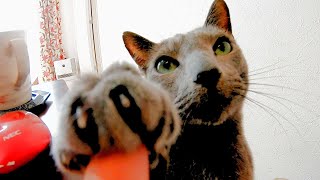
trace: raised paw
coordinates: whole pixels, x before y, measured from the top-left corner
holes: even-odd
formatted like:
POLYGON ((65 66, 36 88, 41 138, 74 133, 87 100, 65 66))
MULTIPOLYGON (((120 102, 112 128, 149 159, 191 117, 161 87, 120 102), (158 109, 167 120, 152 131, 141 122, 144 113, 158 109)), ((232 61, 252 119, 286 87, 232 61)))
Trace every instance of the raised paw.
POLYGON ((92 156, 77 154, 72 153, 74 152, 62 151, 58 154, 60 155, 59 158, 61 162, 64 167, 65 168, 74 171, 84 171, 88 164, 89 164, 91 157, 92 156))
POLYGON ((161 136, 165 121, 164 117, 161 117, 157 125, 154 129, 149 131, 147 128, 147 125, 143 122, 141 110, 135 101, 133 97, 129 92, 127 88, 123 85, 119 85, 110 91, 109 97, 111 98, 118 112, 122 119, 128 126, 131 130, 132 131, 140 136, 142 143, 146 145, 147 148, 151 150, 159 137, 161 136))
POLYGON ((151 168, 157 167, 159 160, 169 163, 169 154, 170 148, 175 142, 180 132, 181 121, 173 104, 171 103, 166 91, 159 86, 144 79, 134 68, 127 64, 115 64, 108 69, 101 75, 95 83, 86 81, 82 81, 79 85, 90 83, 90 85, 85 85, 86 88, 78 88, 74 91, 71 90, 64 105, 60 121, 60 133, 53 139, 52 152, 53 156, 57 164, 60 169, 82 172, 90 161, 90 157, 100 152, 106 152, 112 149, 116 149, 127 152, 136 149, 140 144, 144 144, 150 152, 150 158, 151 168))
POLYGON ((86 93, 94 87, 96 84, 91 82, 91 84, 82 85, 82 86, 68 94, 63 105, 61 109, 58 131, 57 135, 53 137, 52 141, 51 152, 56 163, 59 169, 63 171, 67 171, 82 172, 88 164, 92 156, 100 151, 99 137, 98 130, 98 126, 95 119, 93 115, 93 109, 87 106, 85 99, 86 93))

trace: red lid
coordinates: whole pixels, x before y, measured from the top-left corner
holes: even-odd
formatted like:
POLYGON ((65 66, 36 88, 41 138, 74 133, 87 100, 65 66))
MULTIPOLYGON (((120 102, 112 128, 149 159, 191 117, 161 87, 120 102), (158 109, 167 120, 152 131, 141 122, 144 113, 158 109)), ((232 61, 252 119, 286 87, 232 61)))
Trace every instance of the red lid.
POLYGON ((23 111, 12 111, 0 116, 0 174, 8 173, 24 165, 35 157, 49 145, 51 138, 49 130, 39 117, 29 112, 23 111))

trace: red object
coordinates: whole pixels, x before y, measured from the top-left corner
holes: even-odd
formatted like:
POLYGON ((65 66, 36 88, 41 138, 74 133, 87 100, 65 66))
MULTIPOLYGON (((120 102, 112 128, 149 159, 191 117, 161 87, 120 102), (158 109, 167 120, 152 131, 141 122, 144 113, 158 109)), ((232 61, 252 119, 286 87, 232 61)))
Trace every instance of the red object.
POLYGON ((48 146, 51 140, 51 136, 49 130, 39 117, 29 112, 23 111, 12 111, 0 116, 0 174, 4 174, 9 173, 24 165, 28 162, 34 158, 48 146))
POLYGON ((84 180, 106 180, 104 179, 111 180, 149 180, 149 169, 148 152, 145 146, 140 146, 136 151, 128 153, 118 152, 114 152, 110 154, 104 155, 99 155, 93 158, 90 162, 86 170, 84 180))

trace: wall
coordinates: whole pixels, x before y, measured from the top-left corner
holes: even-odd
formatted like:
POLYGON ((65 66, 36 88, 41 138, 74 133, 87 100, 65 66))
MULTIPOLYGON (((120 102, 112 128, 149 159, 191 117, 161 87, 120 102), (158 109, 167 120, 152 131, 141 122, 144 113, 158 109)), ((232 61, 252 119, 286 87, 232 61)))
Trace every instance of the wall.
MULTIPOLYGON (((237 1, 227 0, 230 10, 234 36, 242 48, 250 67, 251 83, 249 96, 255 103, 248 100, 244 109, 245 130, 254 158, 256 180, 268 180, 278 177, 287 178, 291 180, 312 179, 320 179, 320 100, 320 64, 319 60, 320 54, 320 2, 316 0, 286 0, 282 1, 270 0, 251 1, 247 0, 237 1)), ((122 43, 122 32, 129 30, 142 35, 156 42, 175 34, 188 31, 202 24, 213 0, 173 0, 151 1, 146 0, 126 1, 110 1, 98 0, 98 7, 102 55, 104 68, 114 61, 123 60, 131 62, 130 57, 122 43)))
POLYGON ((88 28, 89 24, 88 7, 88 0, 80 0, 82 1, 74 0, 60 0, 61 17, 62 21, 61 23, 62 31, 62 37, 63 47, 65 51, 67 58, 76 58, 79 67, 79 71, 82 73, 95 72, 94 64, 93 66, 92 62, 93 58, 91 52, 91 47, 89 42, 90 40, 88 28))
POLYGON ((250 93, 250 97, 261 102, 271 108, 265 108, 269 113, 265 112, 260 108, 256 108, 252 103, 248 103, 245 116, 248 137, 252 145, 257 167, 257 177, 262 177, 266 179, 277 176, 286 177, 290 179, 320 179, 320 173, 318 169, 320 163, 320 141, 319 123, 320 105, 319 101, 320 95, 320 64, 319 60, 320 52, 320 46, 319 42, 320 34, 319 30, 320 26, 319 15, 320 1, 314 0, 302 1, 298 0, 290 1, 273 1, 256 2, 242 1, 238 3, 231 3, 234 16, 239 16, 235 21, 236 35, 246 54, 252 71, 267 65, 273 65, 265 70, 253 72, 252 83, 261 83, 277 85, 276 87, 257 85, 252 85, 251 88, 261 92, 272 94, 273 96, 250 93))
POLYGON ((123 45, 122 34, 125 31, 132 31, 144 36, 156 42, 180 32, 186 32, 202 24, 207 13, 207 7, 211 5, 211 1, 204 1, 190 0, 186 1, 180 0, 171 1, 173 0, 155 1, 142 0, 132 1, 118 1, 114 2, 99 0, 97 8, 99 17, 101 52, 102 52, 103 66, 106 67, 115 61, 127 61, 132 59, 123 45))
POLYGON ((67 58, 71 58, 73 57, 78 59, 77 44, 75 33, 76 28, 75 27, 76 23, 75 22, 74 13, 73 0, 66 0, 68 1, 61 0, 60 3, 61 22, 62 36, 63 47, 67 58))

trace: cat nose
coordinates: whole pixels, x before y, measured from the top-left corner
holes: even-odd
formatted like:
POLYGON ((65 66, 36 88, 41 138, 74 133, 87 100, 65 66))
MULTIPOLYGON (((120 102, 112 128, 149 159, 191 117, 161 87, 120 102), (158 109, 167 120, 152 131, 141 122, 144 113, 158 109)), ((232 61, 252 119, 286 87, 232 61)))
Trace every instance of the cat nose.
POLYGON ((221 74, 218 69, 215 68, 208 71, 205 71, 201 72, 197 75, 197 79, 194 82, 203 86, 204 87, 208 88, 212 87, 216 87, 217 84, 221 76, 221 74))

